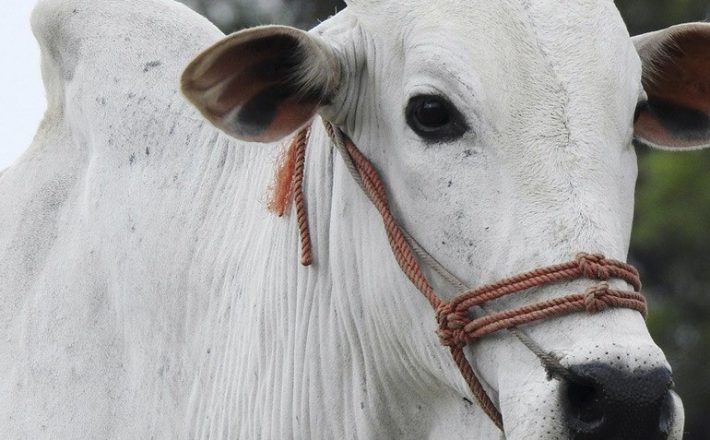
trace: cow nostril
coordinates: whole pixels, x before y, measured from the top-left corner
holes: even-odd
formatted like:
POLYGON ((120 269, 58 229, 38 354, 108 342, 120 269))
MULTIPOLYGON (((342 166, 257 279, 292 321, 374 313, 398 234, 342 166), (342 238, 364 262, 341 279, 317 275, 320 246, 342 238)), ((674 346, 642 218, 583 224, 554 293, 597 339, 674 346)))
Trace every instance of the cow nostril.
POLYGON ((670 392, 669 392, 663 402, 661 408, 659 423, 659 432, 669 436, 673 427, 673 418, 674 414, 673 409, 673 398, 670 392))
POLYGON ((573 431, 590 433, 598 429, 604 423, 604 411, 602 397, 598 388, 593 385, 580 382, 566 382, 564 391, 565 399, 565 404, 570 420, 571 427, 573 431))
POLYGON ((560 390, 567 423, 572 438, 576 440, 666 440, 673 428, 674 413, 673 408, 674 401, 670 391, 672 380, 670 371, 660 368, 649 370, 624 371, 607 365, 597 363, 573 366, 568 371, 573 375, 564 382, 560 390))

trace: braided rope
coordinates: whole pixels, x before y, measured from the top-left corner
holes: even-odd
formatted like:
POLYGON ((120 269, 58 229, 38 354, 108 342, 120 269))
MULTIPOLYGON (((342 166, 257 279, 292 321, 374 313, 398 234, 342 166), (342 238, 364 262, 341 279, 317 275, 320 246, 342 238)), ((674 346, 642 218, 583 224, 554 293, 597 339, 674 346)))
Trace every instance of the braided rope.
POLYGON ((294 195, 294 201, 296 209, 297 222, 301 246, 301 264, 305 266, 310 266, 313 262, 312 248, 309 230, 309 224, 303 187, 305 168, 305 155, 310 129, 311 128, 307 127, 299 132, 294 141, 296 151, 295 172, 293 185, 294 195))
MULTIPOLYGON (((541 360, 549 375, 557 377, 570 377, 571 373, 552 355, 544 352, 535 342, 516 327, 521 325, 578 312, 599 313, 611 307, 637 310, 646 318, 647 309, 644 297, 639 293, 641 286, 638 271, 632 266, 597 254, 579 253, 573 261, 540 268, 473 289, 469 289, 422 248, 396 221, 390 210, 385 186, 374 167, 349 138, 331 124, 326 122, 327 132, 340 151, 350 172, 381 215, 392 251, 402 271, 427 300, 435 311, 439 327, 437 333, 443 346, 449 347, 453 359, 480 406, 498 428, 503 430, 502 417, 466 358, 463 347, 479 338, 501 330, 509 330, 541 360), (491 301, 532 288, 582 278, 601 281, 583 293, 577 293, 510 310, 490 313, 483 306, 491 301), (455 287, 464 292, 447 303, 437 295, 421 268, 420 259, 455 287), (632 286, 634 291, 611 289, 606 281, 619 278, 632 286), (467 312, 473 307, 482 307, 486 313, 483 317, 472 319, 467 312)), ((309 128, 300 131, 295 139, 297 152, 294 192, 301 246, 301 261, 305 266, 312 263, 311 245, 303 186, 305 151, 309 128)))
MULTIPOLYGON (((537 343, 525 333, 517 328, 512 327, 505 329, 516 338, 538 358, 548 375, 548 379, 556 378, 559 379, 573 380, 574 376, 570 371, 561 364, 559 358, 553 353, 548 353, 537 343)), ((472 290, 465 283, 449 271, 423 248, 418 242, 405 231, 404 232, 407 239, 417 256, 424 264, 432 269, 453 287, 462 292, 472 290)), ((485 313, 494 313, 486 306, 482 304, 478 306, 485 313)))

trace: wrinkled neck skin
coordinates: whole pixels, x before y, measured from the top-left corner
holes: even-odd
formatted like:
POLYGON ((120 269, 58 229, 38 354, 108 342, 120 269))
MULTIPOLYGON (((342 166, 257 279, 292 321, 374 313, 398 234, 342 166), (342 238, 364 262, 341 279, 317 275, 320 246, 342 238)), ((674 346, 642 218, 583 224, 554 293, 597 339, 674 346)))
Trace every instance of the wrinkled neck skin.
MULTIPOLYGON (((259 200, 271 180, 273 153, 250 157, 243 167, 252 170, 258 162, 262 169, 244 196, 236 186, 225 191, 230 200, 247 199, 250 212, 262 210, 254 224, 230 226, 204 253, 214 253, 216 243, 218 254, 233 255, 219 271, 225 274, 213 282, 221 298, 209 306, 199 326, 206 337, 197 350, 210 350, 196 380, 205 386, 194 390, 189 409, 189 431, 214 437, 265 438, 438 438, 475 432, 497 439, 497 431, 470 401, 464 384, 444 348, 437 344, 433 311, 395 265, 380 218, 351 177, 338 154, 331 148, 320 121, 315 121, 308 149, 306 175, 306 196, 316 263, 311 268, 298 265, 297 233, 293 216, 281 219, 269 218, 259 200)), ((225 219, 204 219, 209 224, 230 224, 244 208, 221 209, 225 219)), ((225 146, 236 154, 245 145, 225 146)), ((249 148, 263 151, 265 146, 254 146, 249 148)), ((244 179, 234 179, 235 184, 244 184, 244 179)), ((234 168, 236 176, 246 171, 234 168)))
POLYGON ((186 104, 177 91, 179 73, 194 54, 221 36, 218 31, 180 6, 147 0, 127 6, 120 2, 96 4, 79 1, 42 3, 34 16, 35 30, 43 50, 43 71, 50 106, 33 145, 17 163, 0 176, 0 224, 13 226, 0 231, 0 369, 4 372, 0 381, 0 438, 441 438, 475 432, 483 438, 497 438, 496 430, 464 396, 469 396, 445 349, 437 345, 433 313, 397 268, 379 219, 325 139, 322 124, 316 120, 308 151, 306 189, 316 263, 307 269, 298 264, 298 243, 294 217, 276 218, 264 208, 279 146, 240 143, 219 133, 186 104), (98 25, 103 15, 116 17, 110 30, 98 25), (162 31, 165 44, 154 41, 156 25, 162 31))

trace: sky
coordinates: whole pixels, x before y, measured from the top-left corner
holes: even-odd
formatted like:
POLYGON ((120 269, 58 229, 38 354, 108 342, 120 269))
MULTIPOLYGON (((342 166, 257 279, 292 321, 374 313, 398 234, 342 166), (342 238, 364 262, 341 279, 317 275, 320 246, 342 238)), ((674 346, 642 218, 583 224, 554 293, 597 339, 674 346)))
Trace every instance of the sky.
POLYGON ((2 0, 2 12, 0 16, 0 117, 0 170, 8 167, 30 144, 45 109, 45 98, 43 84, 41 78, 39 48, 30 30, 29 15, 36 0, 2 0))

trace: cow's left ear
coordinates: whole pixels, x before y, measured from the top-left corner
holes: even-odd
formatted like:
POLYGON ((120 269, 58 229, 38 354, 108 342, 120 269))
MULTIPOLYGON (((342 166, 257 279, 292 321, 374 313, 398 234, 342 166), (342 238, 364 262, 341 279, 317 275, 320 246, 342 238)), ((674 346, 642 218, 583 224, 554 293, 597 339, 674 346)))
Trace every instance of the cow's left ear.
POLYGON ((326 104, 335 93, 340 79, 339 63, 332 49, 318 37, 294 28, 282 26, 262 26, 238 32, 223 39, 197 56, 184 71, 182 78, 182 90, 187 99, 201 111, 205 117, 224 132, 242 140, 262 142, 277 141, 297 130, 310 121, 322 104, 326 104))
POLYGON ((633 41, 643 64, 643 85, 649 100, 639 105, 634 126, 636 141, 650 146, 677 151, 710 147, 710 23, 693 23, 674 26, 663 30, 634 37, 633 41))

